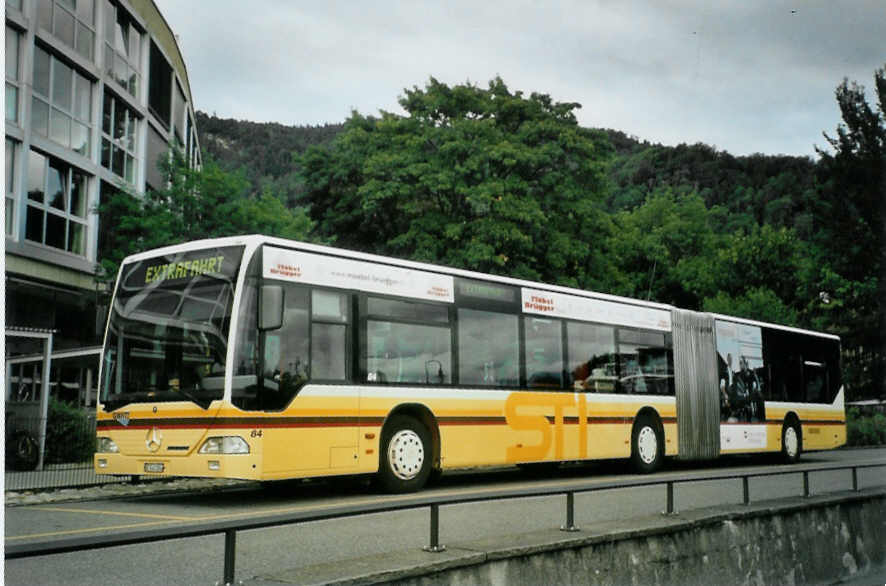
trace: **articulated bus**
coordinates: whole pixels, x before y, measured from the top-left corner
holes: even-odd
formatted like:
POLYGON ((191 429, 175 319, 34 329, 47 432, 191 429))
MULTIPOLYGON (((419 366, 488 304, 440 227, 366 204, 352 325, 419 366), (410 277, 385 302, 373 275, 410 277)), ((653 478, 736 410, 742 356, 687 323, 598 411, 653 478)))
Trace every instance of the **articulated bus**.
POLYGON ((261 236, 243 236, 193 242, 130 256, 121 266, 109 315, 100 374, 95 470, 98 474, 205 477, 270 480, 339 475, 374 475, 385 491, 400 492, 420 489, 432 475, 454 468, 512 465, 541 468, 561 462, 625 458, 641 472, 655 471, 666 457, 703 461, 724 454, 774 452, 793 463, 803 451, 838 448, 846 438, 839 340, 836 336, 601 294, 261 236))

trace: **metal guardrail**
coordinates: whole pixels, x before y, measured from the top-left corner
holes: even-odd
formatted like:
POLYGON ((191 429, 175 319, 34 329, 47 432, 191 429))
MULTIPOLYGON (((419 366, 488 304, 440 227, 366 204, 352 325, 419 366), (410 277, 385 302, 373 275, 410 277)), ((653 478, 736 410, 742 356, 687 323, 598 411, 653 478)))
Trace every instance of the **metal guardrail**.
POLYGON ((852 492, 858 492, 858 469, 886 467, 886 462, 868 462, 848 465, 838 464, 820 466, 794 465, 789 469, 761 472, 729 473, 701 476, 688 473, 669 478, 645 477, 605 482, 589 482, 568 487, 552 486, 507 489, 491 493, 468 493, 454 496, 415 495, 393 496, 382 502, 335 506, 316 511, 304 511, 258 517, 247 520, 238 519, 214 521, 194 524, 186 527, 176 526, 158 529, 132 531, 85 537, 71 537, 48 541, 37 541, 5 545, 5 560, 15 559, 177 539, 225 534, 223 585, 234 584, 237 532, 301 523, 427 507, 430 511, 429 544, 424 547, 424 551, 437 552, 446 550, 439 540, 439 510, 440 506, 489 501, 561 495, 566 495, 566 520, 561 531, 580 531, 574 522, 574 494, 616 489, 666 485, 666 508, 662 514, 677 514, 674 505, 675 484, 741 479, 743 488, 743 505, 750 504, 749 479, 790 474, 803 476, 803 497, 811 497, 809 477, 811 473, 845 470, 852 470, 852 492))

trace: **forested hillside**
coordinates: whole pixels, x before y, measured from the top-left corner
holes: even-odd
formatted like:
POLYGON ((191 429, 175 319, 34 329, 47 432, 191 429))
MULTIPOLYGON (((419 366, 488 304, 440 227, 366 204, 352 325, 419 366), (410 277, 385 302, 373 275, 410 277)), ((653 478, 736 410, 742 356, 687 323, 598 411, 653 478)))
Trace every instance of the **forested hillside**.
POLYGON ((293 162, 293 153, 303 153, 308 147, 328 143, 342 130, 343 125, 339 124, 319 126, 286 126, 275 123, 259 123, 218 118, 198 111, 196 122, 203 151, 208 154, 225 169, 233 171, 242 169, 257 194, 268 189, 290 205, 294 205, 303 189, 293 162))
MULTIPOLYGON (((352 115, 340 125, 304 127, 221 119, 198 112, 197 124, 206 164, 195 180, 198 190, 185 185, 159 195, 156 202, 181 201, 180 210, 209 209, 187 198, 211 197, 210 205, 228 210, 223 218, 190 218, 191 231, 166 230, 171 239, 252 231, 278 234, 378 253, 551 282, 835 333, 843 337, 848 398, 884 396, 886 265, 886 115, 886 80, 882 69, 875 76, 879 103, 870 108, 861 87, 845 81, 836 88, 836 100, 845 124, 826 131, 830 148, 815 159, 777 155, 734 156, 704 144, 665 146, 650 143, 617 131, 580 128, 574 114, 577 104, 553 102, 549 96, 511 91, 501 79, 491 80, 486 88, 470 84, 448 86, 433 79, 423 88, 406 89, 400 103, 407 114, 352 115)), ((138 212, 119 203, 114 213, 133 218, 125 246, 153 243, 139 225, 138 212)))
MULTIPOLYGON (((728 224, 722 227, 727 230, 745 228, 758 224, 793 227, 808 236, 812 223, 806 203, 815 196, 815 163, 808 157, 761 155, 737 157, 701 143, 671 147, 645 142, 616 130, 602 129, 612 146, 614 155, 607 171, 610 187, 606 200, 606 209, 611 212, 635 208, 643 203, 649 193, 660 187, 670 187, 682 192, 697 192, 708 206, 721 205, 729 212, 728 224)), ((197 119, 202 148, 224 168, 231 171, 243 169, 257 193, 268 187, 277 194, 285 193, 291 204, 305 191, 293 154, 302 154, 308 147, 329 144, 344 128, 344 124, 317 126, 286 126, 276 123, 259 123, 218 118, 197 111, 197 119)))

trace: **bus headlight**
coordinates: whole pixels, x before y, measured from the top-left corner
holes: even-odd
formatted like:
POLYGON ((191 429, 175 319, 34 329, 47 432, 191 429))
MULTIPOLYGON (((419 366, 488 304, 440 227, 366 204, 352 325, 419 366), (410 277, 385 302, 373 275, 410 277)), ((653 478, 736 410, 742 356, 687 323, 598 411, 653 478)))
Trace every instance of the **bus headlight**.
POLYGON ((117 445, 110 438, 106 437, 97 437, 96 453, 119 453, 119 449, 117 445))
POLYGON ((199 454, 250 454, 249 446, 245 440, 238 436, 225 436, 221 437, 208 437, 199 450, 199 454))

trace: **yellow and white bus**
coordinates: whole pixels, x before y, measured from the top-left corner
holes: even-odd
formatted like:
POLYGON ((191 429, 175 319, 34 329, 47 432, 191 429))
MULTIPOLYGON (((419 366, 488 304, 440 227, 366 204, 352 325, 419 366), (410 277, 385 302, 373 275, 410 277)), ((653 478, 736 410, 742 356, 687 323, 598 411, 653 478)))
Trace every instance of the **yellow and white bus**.
POLYGON ((432 474, 452 468, 627 458, 642 472, 656 471, 665 457, 706 460, 727 453, 777 452, 794 462, 804 450, 832 449, 846 442, 839 339, 835 336, 718 315, 694 312, 659 304, 261 236, 243 236, 199 241, 132 255, 121 265, 106 331, 100 377, 95 468, 98 474, 215 477, 265 480, 373 473, 388 491, 418 490, 432 474))

